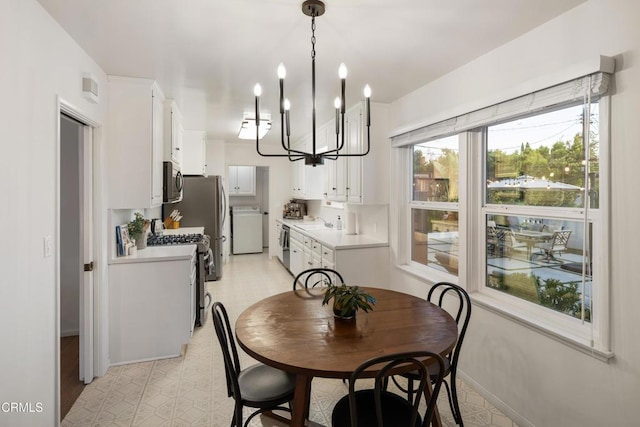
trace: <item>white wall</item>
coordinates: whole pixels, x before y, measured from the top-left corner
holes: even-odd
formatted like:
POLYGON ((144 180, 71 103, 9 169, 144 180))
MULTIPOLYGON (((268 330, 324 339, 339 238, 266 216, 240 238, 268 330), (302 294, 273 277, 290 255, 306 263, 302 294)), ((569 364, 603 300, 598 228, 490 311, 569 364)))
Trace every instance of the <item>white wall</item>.
MULTIPOLYGON (((640 3, 626 0, 591 0, 552 21, 468 64, 440 79, 394 102, 391 111, 391 129, 409 129, 428 117, 459 111, 464 106, 477 106, 502 94, 509 89, 602 54, 616 58, 616 72, 613 79, 611 102, 611 163, 612 177, 611 236, 611 334, 615 359, 605 363, 475 305, 470 327, 463 350, 460 368, 468 379, 481 387, 522 425, 549 426, 638 426, 637 401, 640 385, 640 343, 636 326, 640 323, 640 290, 635 267, 640 231, 637 222, 640 200, 636 195, 637 170, 640 157, 640 122, 637 118, 640 107, 640 24, 640 3)), ((392 268, 392 283, 398 288, 422 295, 426 295, 426 284, 392 268)), ((397 201, 391 205, 392 254, 402 250, 397 243, 397 201)), ((392 176, 399 175, 396 167, 392 176)))
MULTIPOLYGON (((0 413, 0 425, 23 426, 50 426, 58 424, 55 392, 57 325, 56 256, 43 257, 43 236, 56 236, 57 219, 56 191, 58 170, 57 135, 58 112, 56 96, 60 96, 97 123, 106 124, 107 103, 106 94, 106 74, 69 37, 35 0, 2 0, 0 4, 0 50, 4 64, 0 68, 0 92, 5 97, 0 106, 2 145, 5 152, 0 158, 0 169, 9 185, 4 185, 4 198, 11 209, 3 210, 0 220, 4 226, 0 256, 0 341, 4 350, 0 354, 0 402, 42 403, 42 413, 0 413), (101 99, 99 104, 92 104, 81 96, 81 81, 83 72, 90 72, 99 80, 101 99)), ((98 266, 106 266, 106 256, 95 260, 98 266)), ((104 268, 95 273, 104 283, 104 268)), ((100 223, 101 232, 106 232, 106 224, 100 223)), ((106 133, 101 132, 101 141, 106 133)))

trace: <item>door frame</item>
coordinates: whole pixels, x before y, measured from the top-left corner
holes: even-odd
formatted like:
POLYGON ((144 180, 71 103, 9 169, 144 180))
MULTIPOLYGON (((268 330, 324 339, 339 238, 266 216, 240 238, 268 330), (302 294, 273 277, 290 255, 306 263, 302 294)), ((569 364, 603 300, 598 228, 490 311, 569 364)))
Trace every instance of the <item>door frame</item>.
MULTIPOLYGON (((107 322, 106 313, 106 294, 104 290, 106 271, 105 252, 103 248, 104 235, 101 225, 104 219, 103 211, 102 172, 103 168, 101 152, 102 128, 101 124, 93 120, 71 103, 58 96, 56 112, 56 200, 55 223, 55 281, 56 285, 55 316, 55 417, 59 421, 60 413, 60 263, 60 239, 61 235, 60 224, 60 162, 61 158, 60 117, 62 113, 84 124, 90 128, 84 132, 85 138, 88 134, 90 138, 92 181, 91 187, 92 199, 87 213, 86 200, 83 211, 92 217, 90 228, 91 238, 94 265, 93 276, 93 298, 87 303, 92 305, 88 311, 93 313, 92 320, 93 325, 91 331, 85 331, 92 339, 92 360, 88 361, 88 366, 92 366, 93 375, 89 382, 95 377, 104 375, 108 367, 107 335, 104 331, 107 322)), ((80 318, 80 328, 84 328, 85 320, 80 318)), ((84 257, 84 247, 81 251, 84 257)), ((84 353, 81 348, 81 358, 84 353)))

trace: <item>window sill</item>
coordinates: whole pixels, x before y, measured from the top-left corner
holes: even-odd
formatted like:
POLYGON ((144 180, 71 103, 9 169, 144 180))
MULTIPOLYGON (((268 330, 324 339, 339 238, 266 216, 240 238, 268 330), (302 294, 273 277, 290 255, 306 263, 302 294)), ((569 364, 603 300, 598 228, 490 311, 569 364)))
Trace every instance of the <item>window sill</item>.
POLYGON ((570 347, 583 353, 591 356, 603 362, 607 362, 614 357, 614 353, 610 351, 590 346, 588 340, 581 337, 571 335, 564 330, 555 326, 550 323, 543 323, 528 313, 516 309, 515 305, 511 306, 500 300, 479 292, 474 292, 471 296, 473 304, 479 306, 503 317, 544 335, 570 347))
MULTIPOLYGON (((600 361, 607 362, 615 356, 612 351, 590 347, 588 340, 578 336, 570 334, 549 322, 543 323, 531 313, 535 310, 521 310, 520 304, 510 304, 501 299, 479 292, 472 292, 470 296, 474 305, 481 307, 501 316, 506 319, 517 323, 529 329, 542 334, 583 353, 591 356, 600 361)), ((432 269, 422 268, 406 265, 396 265, 395 267, 419 280, 432 284, 442 281, 458 282, 457 277, 432 269)))

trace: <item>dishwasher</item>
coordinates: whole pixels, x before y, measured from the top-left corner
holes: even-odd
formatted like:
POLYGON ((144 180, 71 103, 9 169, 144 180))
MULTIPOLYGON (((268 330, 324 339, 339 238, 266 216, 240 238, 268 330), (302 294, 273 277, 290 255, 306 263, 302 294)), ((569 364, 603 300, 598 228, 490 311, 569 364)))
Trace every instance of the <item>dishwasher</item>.
POLYGON ((231 211, 232 219, 232 254, 238 254, 259 253, 263 252, 263 237, 262 229, 263 223, 262 214, 259 208, 254 206, 234 206, 231 211))
POLYGON ((290 249, 289 245, 290 237, 290 228, 288 225, 282 224, 279 239, 279 249, 282 253, 281 260, 282 262, 289 271, 290 268, 290 249))

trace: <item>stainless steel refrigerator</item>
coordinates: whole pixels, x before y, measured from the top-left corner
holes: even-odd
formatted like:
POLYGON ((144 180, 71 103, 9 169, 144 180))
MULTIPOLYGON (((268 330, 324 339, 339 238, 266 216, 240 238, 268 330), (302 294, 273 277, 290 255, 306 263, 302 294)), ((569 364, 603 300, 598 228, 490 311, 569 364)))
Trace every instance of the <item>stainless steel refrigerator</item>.
POLYGON ((180 227, 204 226, 205 234, 211 237, 210 246, 213 253, 214 267, 214 274, 207 275, 206 280, 213 281, 221 278, 223 270, 223 244, 226 239, 223 233, 227 210, 225 193, 221 176, 184 176, 183 193, 183 199, 179 202, 165 205, 165 211, 171 212, 174 208, 178 210, 182 216, 180 227))

